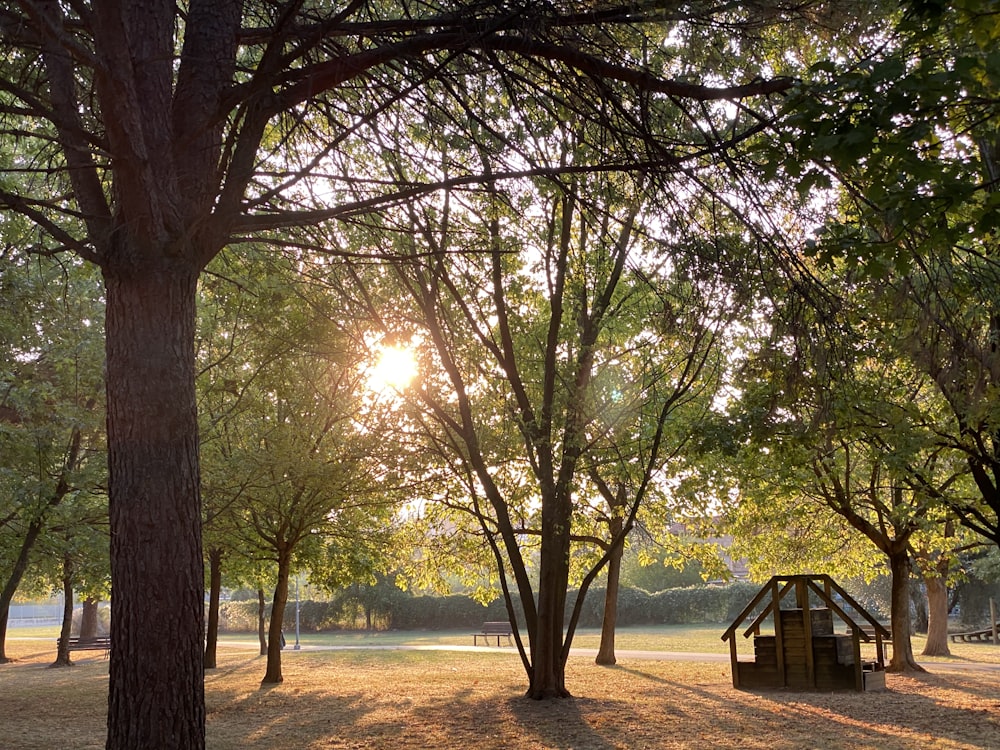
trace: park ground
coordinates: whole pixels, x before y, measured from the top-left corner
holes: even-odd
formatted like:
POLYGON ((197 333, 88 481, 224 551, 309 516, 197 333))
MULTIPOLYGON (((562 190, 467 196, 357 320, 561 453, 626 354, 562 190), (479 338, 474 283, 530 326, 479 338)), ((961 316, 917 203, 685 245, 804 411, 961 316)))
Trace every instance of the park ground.
MULTIPOLYGON (((206 674, 207 743, 210 750, 475 749, 501 748, 599 750, 626 748, 738 748, 745 749, 838 748, 891 750, 1000 747, 1000 648, 989 644, 959 644, 952 659, 925 660, 927 675, 888 675, 886 691, 825 693, 733 690, 728 659, 717 628, 622 632, 617 667, 597 667, 588 650, 570 658, 568 684, 574 699, 538 702, 522 698, 526 678, 513 648, 471 648, 468 633, 304 636, 297 651, 291 637, 283 659, 284 683, 261 688, 264 663, 251 638, 226 638, 220 650, 219 668, 206 674)), ((73 669, 48 669, 54 657, 54 637, 11 631, 6 650, 16 661, 0 668, 0 744, 10 750, 103 749, 108 664, 100 653, 77 653, 73 669)), ((578 642, 584 650, 596 644, 596 635, 584 633, 578 642)))

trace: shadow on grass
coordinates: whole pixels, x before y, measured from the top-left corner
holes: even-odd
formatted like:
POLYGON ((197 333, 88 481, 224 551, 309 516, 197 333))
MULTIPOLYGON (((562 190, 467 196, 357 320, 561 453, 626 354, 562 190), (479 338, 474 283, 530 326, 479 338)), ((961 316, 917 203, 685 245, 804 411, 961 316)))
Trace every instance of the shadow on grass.
POLYGON ((612 750, 622 745, 611 742, 589 719, 599 705, 601 710, 628 711, 628 705, 619 701, 592 701, 586 698, 571 698, 540 700, 533 700, 523 697, 508 699, 506 707, 517 724, 519 735, 525 740, 532 740, 546 748, 586 748, 590 750, 612 750))
POLYGON ((675 720, 689 727, 697 726, 696 712, 707 712, 717 717, 716 728, 721 736, 730 735, 725 747, 738 747, 742 736, 770 737, 768 745, 776 750, 809 747, 840 748, 878 748, 882 750, 902 750, 941 740, 951 743, 942 747, 983 748, 1000 748, 1000 695, 984 696, 971 679, 967 682, 953 673, 947 677, 926 673, 910 673, 897 680, 906 691, 889 690, 870 692, 843 691, 747 690, 719 690, 717 685, 678 682, 634 668, 612 667, 656 686, 656 690, 665 691, 664 704, 676 708, 675 720), (952 705, 935 697, 951 690, 970 693, 976 700, 969 705, 952 705))
MULTIPOLYGON (((890 690, 878 693, 810 693, 787 691, 736 691, 729 681, 728 665, 637 662, 605 669, 575 662, 572 700, 532 701, 522 697, 525 681, 518 665, 504 655, 431 654, 304 654, 283 664, 285 683, 261 689, 265 658, 233 650, 206 677, 207 743, 209 750, 424 750, 497 750, 501 748, 604 750, 623 748, 739 748, 749 750, 824 748, 895 750, 918 747, 953 748, 1000 748, 1000 676, 980 673, 890 677, 890 690)), ((47 750, 52 747, 99 748, 103 743, 107 698, 107 667, 95 662, 74 670, 46 670, 46 663, 0 668, 0 747, 21 750, 47 750)))

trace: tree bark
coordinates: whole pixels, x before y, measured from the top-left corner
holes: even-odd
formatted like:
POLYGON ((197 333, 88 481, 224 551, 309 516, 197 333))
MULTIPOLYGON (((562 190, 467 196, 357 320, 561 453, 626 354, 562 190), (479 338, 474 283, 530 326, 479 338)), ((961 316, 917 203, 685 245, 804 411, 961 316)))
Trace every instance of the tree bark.
POLYGON ((72 666, 68 644, 72 629, 72 620, 74 605, 74 594, 73 589, 74 567, 71 555, 66 553, 63 559, 63 569, 62 580, 64 600, 62 618, 56 658, 51 667, 65 667, 72 666))
POLYGON ((203 577, 194 358, 195 299, 198 270, 159 248, 150 248, 133 238, 130 246, 112 249, 109 254, 121 253, 122 263, 103 268, 107 295, 106 318, 107 425, 113 595, 107 750, 174 748, 204 749, 203 624, 203 577))
POLYGON ((210 583, 209 605, 204 660, 204 668, 213 670, 217 665, 217 650, 219 619, 219 612, 221 589, 221 578, 222 550, 218 548, 213 548, 208 553, 210 571, 209 575, 210 583))
POLYGON ((571 508, 567 507, 568 499, 557 496, 543 500, 537 618, 535 631, 531 640, 532 664, 527 697, 538 700, 571 696, 565 685, 565 661, 563 650, 565 607, 569 574, 571 508))
MULTIPOLYGON (((618 600, 620 588, 620 574, 624 548, 624 544, 616 544, 612 550, 608 562, 608 570, 600 646, 595 660, 595 664, 608 666, 616 664, 615 645, 615 639, 618 610, 618 600)), ((622 532, 623 520, 615 514, 609 525, 610 536, 613 541, 622 532)))
POLYGON ((928 656, 951 656, 948 641, 948 593, 945 580, 942 576, 931 573, 924 576, 925 587, 927 592, 928 624, 927 639, 921 655, 928 656))
POLYGON ((890 552, 889 557, 891 576, 891 620, 892 654, 887 670, 893 672, 926 671, 916 663, 913 653, 911 638, 910 602, 909 592, 910 566, 909 553, 903 544, 890 552))
POLYGON ((98 617, 99 611, 99 600, 88 596, 83 602, 82 607, 79 635, 81 639, 87 639, 94 638, 98 635, 99 623, 98 617))
POLYGON ((263 656, 267 655, 266 609, 265 594, 263 588, 258 588, 257 592, 258 596, 258 609, 257 628, 259 644, 259 654, 263 656))
POLYGON ((277 684, 283 681, 281 668, 282 632, 284 614, 287 603, 290 568, 290 557, 286 554, 279 554, 277 580, 274 593, 268 634, 267 655, 267 667, 266 672, 262 680, 262 684, 277 684))

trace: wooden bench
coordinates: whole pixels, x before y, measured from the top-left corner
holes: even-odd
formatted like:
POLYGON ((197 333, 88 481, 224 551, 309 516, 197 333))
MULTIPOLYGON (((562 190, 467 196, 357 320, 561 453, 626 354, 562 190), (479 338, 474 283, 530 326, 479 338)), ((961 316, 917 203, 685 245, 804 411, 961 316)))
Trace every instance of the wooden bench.
MULTIPOLYGON (((69 638, 68 643, 68 651, 93 650, 103 650, 105 658, 108 658, 111 646, 110 636, 99 636, 88 638, 82 638, 74 636, 69 638)), ((57 641, 57 647, 61 646, 62 639, 60 637, 57 641)))
POLYGON ((967 632, 953 633, 949 633, 949 637, 953 643, 962 642, 971 642, 975 641, 982 642, 992 642, 993 638, 993 628, 987 628, 980 630, 967 632))
POLYGON ((512 636, 513 631, 510 623, 506 621, 500 621, 498 622, 484 622, 480 632, 473 634, 474 641, 474 645, 478 645, 478 639, 483 637, 488 646, 491 638, 495 637, 498 648, 501 644, 499 639, 506 637, 509 645, 513 645, 512 636))

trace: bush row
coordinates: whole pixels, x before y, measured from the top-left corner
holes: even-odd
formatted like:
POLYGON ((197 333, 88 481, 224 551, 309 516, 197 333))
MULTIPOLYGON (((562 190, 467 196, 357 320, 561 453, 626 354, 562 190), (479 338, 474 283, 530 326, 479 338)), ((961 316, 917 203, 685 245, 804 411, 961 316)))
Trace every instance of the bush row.
MULTIPOLYGON (((622 587, 618 599, 618 626, 672 624, 729 623, 736 617, 758 590, 754 584, 735 583, 725 586, 696 586, 666 590, 651 594, 641 589, 622 587)), ((401 593, 385 601, 374 619, 375 626, 384 629, 415 630, 433 630, 478 627, 483 621, 508 619, 502 598, 484 606, 466 595, 432 596, 417 596, 401 593)), ((344 596, 330 601, 304 601, 299 603, 299 627, 302 632, 330 631, 363 627, 367 624, 361 605, 344 596)), ((250 601, 229 601, 220 606, 220 629, 229 632, 254 632, 257 626, 257 603, 250 601)), ((587 595, 579 623, 580 627, 601 627, 605 595, 604 589, 590 589, 587 595)), ((286 609, 284 624, 286 631, 295 628, 295 602, 291 601, 286 609)), ((571 592, 569 602, 575 601, 577 592, 571 592)))

